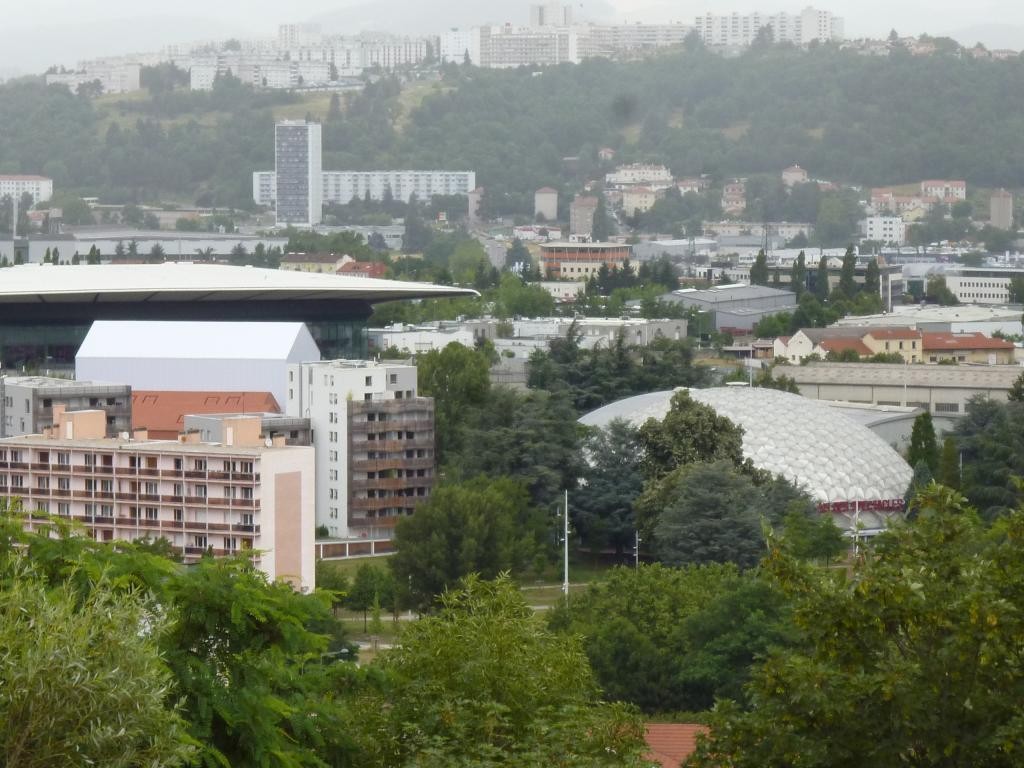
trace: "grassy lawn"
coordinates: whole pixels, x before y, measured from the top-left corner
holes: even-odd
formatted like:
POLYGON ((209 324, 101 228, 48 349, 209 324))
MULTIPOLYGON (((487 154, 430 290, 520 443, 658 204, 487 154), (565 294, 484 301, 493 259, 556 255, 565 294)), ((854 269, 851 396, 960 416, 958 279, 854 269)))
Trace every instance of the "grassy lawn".
POLYGON ((455 90, 450 86, 445 86, 438 82, 416 82, 402 89, 398 99, 398 118, 396 122, 396 131, 402 132, 414 110, 419 107, 427 96, 436 93, 448 92, 455 90))
POLYGON ((328 567, 352 579, 360 565, 368 563, 386 567, 389 555, 379 555, 375 556, 355 557, 342 560, 331 560, 323 561, 324 567, 328 567))

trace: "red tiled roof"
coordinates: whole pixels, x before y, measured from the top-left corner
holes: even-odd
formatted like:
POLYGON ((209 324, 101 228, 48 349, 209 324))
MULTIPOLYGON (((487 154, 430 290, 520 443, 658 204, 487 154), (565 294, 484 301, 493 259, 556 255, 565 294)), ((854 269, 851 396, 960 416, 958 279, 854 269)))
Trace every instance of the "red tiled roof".
POLYGON ((373 278, 385 278, 387 271, 387 265, 380 262, 370 262, 350 261, 343 265, 337 269, 337 274, 355 274, 373 278))
POLYGON ((1013 350, 1015 345, 1011 342, 1003 339, 989 337, 979 332, 958 334, 942 332, 924 333, 923 349, 936 351, 949 350, 1013 350))
POLYGON ((645 727, 645 737, 649 750, 644 759, 656 762, 663 768, 679 768, 686 759, 696 750, 696 736, 710 732, 707 726, 696 724, 647 723, 645 727))
POLYGON ((862 356, 870 356, 874 353, 860 339, 852 338, 832 338, 822 340, 819 345, 828 352, 842 352, 846 350, 853 350, 862 356))
POLYGON ((555 193, 558 191, 553 188, 549 187, 543 187, 535 191, 538 193, 555 193))
POLYGON ((184 416, 191 414, 218 413, 280 413, 280 408, 273 394, 268 392, 161 391, 143 390, 134 390, 132 394, 132 428, 148 428, 150 437, 156 439, 175 439, 184 428, 184 416))
POLYGON ((876 329, 869 331, 866 335, 878 340, 893 339, 920 339, 922 335, 921 331, 907 328, 886 328, 882 329, 876 329))
POLYGON ((334 264, 342 257, 334 254, 312 253, 314 254, 294 253, 285 254, 281 259, 281 263, 286 264, 334 264))

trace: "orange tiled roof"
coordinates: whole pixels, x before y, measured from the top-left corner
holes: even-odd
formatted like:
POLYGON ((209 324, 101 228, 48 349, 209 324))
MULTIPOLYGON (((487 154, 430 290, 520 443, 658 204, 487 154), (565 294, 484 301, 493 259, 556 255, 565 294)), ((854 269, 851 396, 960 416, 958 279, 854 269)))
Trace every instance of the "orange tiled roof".
POLYGON ((385 278, 387 271, 387 265, 380 262, 373 262, 351 261, 346 263, 337 269, 337 274, 356 274, 374 278, 385 278))
POLYGON ((273 394, 269 392, 164 391, 134 390, 132 394, 132 428, 147 428, 151 439, 175 439, 184 428, 184 416, 191 414, 218 413, 280 413, 280 408, 273 394))
POLYGON ((820 346, 828 352, 842 352, 846 350, 853 350, 862 356, 870 356, 874 354, 860 339, 854 338, 829 338, 821 341, 820 346))
POLYGON ((644 758, 658 763, 663 768, 679 768, 686 759, 695 751, 697 735, 709 732, 708 726, 695 724, 649 723, 645 725, 645 739, 650 749, 644 758))
POLYGON ((1008 340, 990 337, 978 332, 957 334, 942 332, 924 333, 923 349, 936 351, 951 350, 1014 350, 1014 344, 1008 340))

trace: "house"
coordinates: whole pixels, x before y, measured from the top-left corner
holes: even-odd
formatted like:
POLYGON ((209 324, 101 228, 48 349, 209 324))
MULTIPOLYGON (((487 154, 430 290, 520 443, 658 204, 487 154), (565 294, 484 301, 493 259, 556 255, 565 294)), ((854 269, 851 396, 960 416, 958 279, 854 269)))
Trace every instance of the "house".
POLYGON ((698 736, 709 733, 709 727, 697 724, 662 723, 646 723, 645 728, 645 740, 649 748, 643 759, 664 768, 680 768, 695 751, 698 736))
POLYGON ((923 352, 925 360, 929 363, 938 363, 948 361, 959 363, 991 365, 999 365, 1014 364, 1015 345, 1008 340, 990 337, 978 332, 968 333, 949 333, 937 332, 924 334, 923 343, 923 352))
POLYGON ((807 172, 798 165, 793 165, 783 170, 782 175, 782 180, 786 187, 791 188, 797 184, 807 183, 809 178, 807 172))
POLYGON ((661 191, 645 186, 640 185, 627 188, 622 191, 622 206, 623 210, 628 217, 638 212, 644 213, 650 210, 661 196, 661 191))
POLYGON ((922 333, 918 330, 906 328, 886 328, 882 329, 873 329, 862 337, 863 342, 870 350, 871 355, 896 353, 902 357, 904 362, 911 363, 922 362, 922 333))

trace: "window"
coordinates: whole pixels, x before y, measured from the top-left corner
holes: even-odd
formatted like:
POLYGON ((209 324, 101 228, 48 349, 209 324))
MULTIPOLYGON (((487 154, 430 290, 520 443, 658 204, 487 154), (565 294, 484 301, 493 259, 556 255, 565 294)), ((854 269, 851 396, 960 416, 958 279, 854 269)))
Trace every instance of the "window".
POLYGON ((238 541, 237 537, 224 537, 224 549, 230 552, 238 551, 238 541))
POLYGON ((70 478, 66 477, 57 477, 57 489, 65 491, 70 490, 70 478))
POLYGON ((198 484, 194 486, 194 491, 193 496, 200 498, 207 498, 207 486, 204 484, 198 484))
POLYGON ((232 499, 236 498, 236 489, 232 486, 225 486, 223 489, 223 495, 225 499, 232 499))
POLYGON ((193 463, 193 467, 195 471, 206 471, 207 467, 207 463, 206 459, 195 459, 193 463))
POLYGON ((249 500, 253 499, 253 487, 243 487, 239 489, 240 493, 240 497, 243 499, 249 500))
POLYGON ((113 517, 113 506, 108 504, 104 504, 100 506, 100 516, 105 517, 113 517))
POLYGON ((49 477, 37 477, 37 488, 40 490, 49 490, 49 477))
POLYGON ((184 492, 184 487, 182 483, 173 483, 173 495, 179 497, 183 496, 184 492))
POLYGON ((158 511, 156 507, 146 507, 144 511, 145 513, 145 518, 150 521, 156 521, 158 518, 158 511))
POLYGON ((148 481, 144 483, 144 493, 147 495, 154 495, 154 496, 158 494, 158 486, 157 482, 153 481, 148 481))
POLYGON ((183 511, 179 508, 175 508, 173 511, 173 518, 175 522, 182 522, 183 518, 183 511))
POLYGON ((66 452, 57 453, 57 464, 60 466, 70 466, 70 454, 66 452))
POLYGON ((940 403, 936 402, 934 407, 935 413, 957 413, 960 411, 960 407, 958 403, 940 403))
POLYGON ((174 469, 179 471, 183 469, 183 459, 179 457, 175 457, 173 463, 174 469))
POLYGON ((65 517, 70 515, 70 507, 69 503, 65 502, 60 502, 57 506, 57 514, 65 517))
POLYGON ((193 536, 193 546, 197 548, 207 548, 207 536, 198 534, 193 536))
POLYGON ((392 385, 397 383, 397 374, 393 373, 389 375, 389 381, 392 385))
POLYGON ((251 461, 240 461, 239 464, 239 468, 238 470, 240 473, 251 474, 254 472, 254 463, 251 461))
POLYGON ((254 526, 254 515, 250 513, 245 513, 241 515, 242 525, 250 526, 254 526))
POLYGON ((105 493, 113 493, 113 481, 110 479, 101 479, 100 484, 100 490, 105 493))
POLYGON ((366 376, 365 379, 365 386, 370 387, 368 386, 372 386, 372 376, 366 376))

